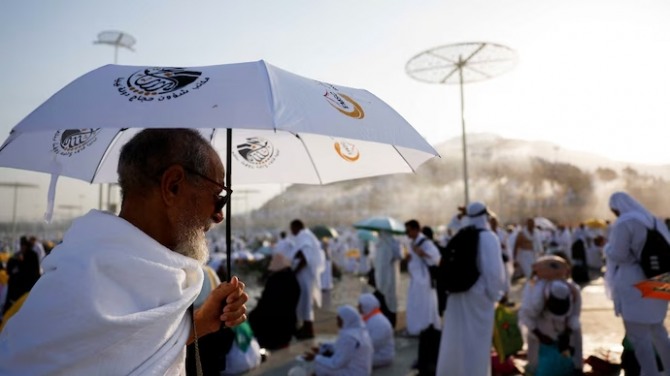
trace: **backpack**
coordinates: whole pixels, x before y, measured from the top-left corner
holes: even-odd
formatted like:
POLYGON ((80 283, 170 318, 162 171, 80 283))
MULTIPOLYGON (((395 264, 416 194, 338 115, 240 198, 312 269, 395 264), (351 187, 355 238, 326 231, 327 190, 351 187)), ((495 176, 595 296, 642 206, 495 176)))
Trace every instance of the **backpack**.
POLYGON ((670 271, 670 246, 662 234, 656 229, 656 222, 654 222, 654 227, 651 229, 647 229, 647 236, 641 252, 639 261, 644 273, 647 278, 651 278, 670 271))
POLYGON ((442 257, 439 269, 439 277, 438 284, 443 289, 449 293, 456 293, 468 291, 475 283, 480 275, 477 264, 477 259, 479 239, 479 234, 482 230, 473 226, 469 226, 459 230, 449 241, 445 249, 442 250, 442 257))

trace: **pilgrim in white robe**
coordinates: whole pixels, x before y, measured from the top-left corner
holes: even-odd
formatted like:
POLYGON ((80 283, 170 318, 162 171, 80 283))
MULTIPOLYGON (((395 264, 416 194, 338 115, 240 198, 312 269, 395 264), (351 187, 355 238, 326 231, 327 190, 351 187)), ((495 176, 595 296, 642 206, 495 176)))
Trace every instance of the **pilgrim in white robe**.
POLYGON ((399 242, 395 239, 391 233, 384 231, 380 231, 375 254, 374 263, 375 278, 376 288, 384 297, 385 302, 389 311, 396 313, 398 309, 397 296, 397 282, 399 279, 399 262, 402 256, 399 242))
POLYGON ((296 275, 301 291, 296 313, 299 321, 314 321, 314 313, 313 304, 321 306, 321 283, 320 276, 325 267, 325 257, 319 241, 313 233, 308 229, 302 229, 295 237, 294 242, 294 249, 292 253, 295 256, 300 250, 305 258, 307 265, 298 271, 296 275))
POLYGON ((374 241, 360 240, 361 245, 360 249, 361 249, 358 265, 357 273, 360 275, 367 275, 370 271, 371 265, 371 261, 374 261, 374 256, 376 252, 376 246, 374 241))
POLYGON ((512 250, 508 248, 508 233, 502 228, 498 227, 494 233, 498 238, 500 242, 501 248, 501 252, 503 259, 503 266, 505 274, 505 287, 504 292, 508 293, 511 287, 512 279, 514 271, 513 255, 512 250))
POLYGON ((322 251, 324 254, 324 266, 323 270, 320 274, 321 298, 322 307, 327 310, 330 309, 331 303, 331 291, 334 287, 333 274, 332 272, 333 268, 332 257, 330 249, 330 245, 333 241, 331 238, 330 241, 326 241, 322 243, 323 247, 322 251))
POLYGON ((571 260, 572 235, 571 233, 570 228, 566 227, 562 230, 558 229, 558 232, 556 236, 557 250, 563 252, 568 258, 570 262, 571 260))
POLYGON ((201 290, 203 274, 200 264, 196 260, 171 251, 123 219, 109 213, 94 210, 74 221, 61 243, 44 260, 43 267, 45 272, 32 290, 21 310, 9 321, 0 336, 0 374, 17 375, 92 375, 97 374, 120 375, 179 375, 185 373, 185 346, 191 330, 191 315, 186 312, 201 290))
POLYGON ((579 286, 569 280, 559 280, 551 281, 543 279, 532 279, 524 289, 522 303, 518 313, 519 319, 519 324, 524 326, 526 330, 526 337, 528 348, 527 355, 528 363, 525 370, 532 374, 538 367, 539 338, 532 332, 536 329, 556 342, 561 333, 570 330, 570 345, 574 350, 572 358, 575 369, 583 369, 582 338, 580 318, 581 312, 581 295, 579 286), (570 298, 570 307, 564 315, 556 315, 547 310, 545 305, 550 293, 561 299, 570 298))
POLYGON ((277 241, 272 250, 273 255, 278 253, 283 255, 285 257, 290 260, 293 258, 293 254, 294 248, 292 240, 288 237, 284 237, 286 238, 281 238, 277 241))
POLYGON ((359 307, 369 335, 371 339, 374 351, 373 358, 373 367, 380 367, 390 365, 395 357, 395 345, 393 328, 389 320, 383 314, 380 309, 380 301, 372 294, 366 293, 359 296, 359 307))
POLYGON ((438 310, 437 295, 435 289, 431 287, 431 280, 429 272, 428 265, 438 265, 441 257, 439 251, 432 241, 428 240, 421 232, 412 243, 412 246, 417 245, 426 253, 426 257, 421 257, 413 251, 413 247, 408 247, 411 257, 408 263, 408 269, 410 276, 410 281, 407 296, 406 321, 406 328, 409 335, 417 336, 422 331, 432 325, 436 329, 440 329, 440 316, 438 310))
POLYGON ((618 191, 610 199, 610 208, 618 210, 620 214, 612 228, 608 244, 605 249, 607 264, 606 283, 614 302, 615 314, 623 318, 626 334, 635 349, 635 353, 643 373, 647 375, 660 375, 655 366, 654 347, 659 355, 665 369, 670 369, 670 341, 667 330, 663 323, 668 310, 668 300, 643 298, 640 290, 635 287, 636 284, 646 279, 638 260, 646 239, 647 229, 654 226, 665 237, 666 241, 670 241, 670 235, 663 222, 657 219, 629 195, 618 191))
POLYGON ((339 331, 337 339, 334 344, 328 343, 321 346, 320 354, 316 355, 314 362, 314 373, 318 376, 366 376, 372 374, 372 364, 373 348, 371 340, 360 315, 353 307, 346 305, 338 308, 338 316, 342 321, 342 326, 339 331), (322 354, 327 351, 333 354, 328 357, 322 354))
POLYGON ((259 344, 253 334, 253 332, 247 321, 231 329, 236 335, 229 351, 226 355, 226 366, 220 375, 239 375, 249 371, 259 366, 262 362, 261 349, 259 344))
POLYGON ((480 215, 473 217, 469 217, 471 224, 482 230, 479 235, 479 242, 477 252, 477 265, 480 272, 479 278, 468 291, 460 293, 451 293, 448 298, 447 307, 445 311, 436 374, 454 376, 489 376, 491 371, 491 353, 494 319, 495 304, 502 298, 505 285, 505 276, 499 239, 492 231, 488 230, 487 216, 484 205, 478 201, 468 205, 467 213, 470 215, 485 212, 480 215))
POLYGON ((540 232, 535 228, 531 233, 527 227, 523 227, 517 236, 515 248, 517 248, 516 256, 515 260, 521 268, 527 281, 532 276, 532 265, 543 252, 542 240, 540 232), (532 244, 532 248, 529 247, 522 244, 520 237, 524 238, 528 241, 523 243, 528 244, 532 244))

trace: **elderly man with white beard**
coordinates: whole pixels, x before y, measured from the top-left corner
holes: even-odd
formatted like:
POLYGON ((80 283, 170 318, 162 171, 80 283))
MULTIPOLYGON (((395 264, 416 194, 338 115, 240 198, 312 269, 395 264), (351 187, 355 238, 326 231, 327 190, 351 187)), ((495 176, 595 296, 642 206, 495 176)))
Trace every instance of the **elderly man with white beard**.
POLYGON ((490 356, 493 332, 495 305, 502 297, 506 284, 500 242, 497 236, 488 227, 488 210, 482 202, 473 202, 467 206, 467 215, 470 225, 480 230, 477 248, 468 251, 477 252, 476 263, 479 276, 475 283, 467 291, 449 294, 447 306, 445 312, 436 375, 465 376, 488 376, 492 373, 490 356))
POLYGON ((213 225, 223 220, 222 210, 231 192, 224 184, 224 168, 215 150, 197 131, 184 129, 147 129, 134 136, 121 150, 118 167, 119 181, 123 197, 120 215, 94 210, 75 220, 60 243, 43 262, 44 272, 21 309, 7 324, 0 336, 0 374, 27 375, 50 374, 84 375, 99 374, 137 375, 141 374, 172 375, 185 374, 185 345, 219 329, 223 326, 232 327, 246 320, 244 284, 235 278, 215 288, 201 307, 193 312, 189 309, 200 292, 203 281, 202 265, 208 257, 205 233, 213 225), (226 196, 219 196, 221 191, 228 191, 226 196))

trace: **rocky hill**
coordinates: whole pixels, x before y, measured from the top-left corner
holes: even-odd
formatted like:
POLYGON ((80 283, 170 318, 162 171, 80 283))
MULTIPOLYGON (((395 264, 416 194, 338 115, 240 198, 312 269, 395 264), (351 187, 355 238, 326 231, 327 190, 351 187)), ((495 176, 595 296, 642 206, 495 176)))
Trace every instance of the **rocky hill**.
MULTIPOLYGON (((607 207, 608 196, 614 191, 624 190, 632 194, 658 215, 670 217, 670 166, 652 166, 627 164, 584 152, 572 151, 544 141, 533 142, 503 138, 493 134, 470 134, 468 138, 468 162, 471 200, 484 200, 504 222, 515 222, 529 216, 541 215, 560 222, 575 223, 590 217, 613 218, 607 207)), ((301 218, 310 224, 348 225, 360 219, 375 215, 389 215, 400 219, 417 218, 425 223, 434 225, 446 223, 464 201, 464 193, 460 138, 455 138, 436 146, 443 158, 436 158, 422 165, 415 174, 400 174, 347 181, 321 186, 293 185, 252 213, 247 220, 258 226, 285 227, 291 219, 301 218)))

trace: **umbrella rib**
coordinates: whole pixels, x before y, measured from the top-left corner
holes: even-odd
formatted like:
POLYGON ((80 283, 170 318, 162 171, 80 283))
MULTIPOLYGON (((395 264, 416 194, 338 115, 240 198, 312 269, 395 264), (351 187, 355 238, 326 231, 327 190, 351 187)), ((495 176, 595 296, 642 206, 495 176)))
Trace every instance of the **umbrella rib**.
POLYGON ((7 142, 0 148, 0 152, 6 148, 10 144, 15 140, 11 139, 14 132, 14 130, 10 131, 10 134, 7 140, 11 142, 7 142))
MULTIPOLYGON (((268 64, 263 60, 260 61, 263 65, 265 73, 267 77, 267 81, 269 89, 268 91, 269 93, 270 98, 269 99, 270 113, 274 113, 274 98, 273 85, 271 84, 271 80, 268 68, 268 64)), ((275 118, 273 116, 272 121, 273 129, 277 132, 277 127, 275 118)))
POLYGON ((93 184, 93 181, 97 175, 103 163, 106 159, 108 157, 111 146, 117 141, 121 134, 127 130, 129 128, 121 128, 115 135, 110 142, 107 147, 103 155, 100 159, 92 176, 91 177, 90 183, 93 184))
POLYGON ((392 146, 400 156, 409 168, 411 169, 412 173, 416 173, 415 169, 412 166, 407 160, 404 156, 397 148, 395 145, 392 145, 392 146))
POLYGON ((301 138, 299 134, 294 134, 300 141, 302 143, 305 150, 313 167, 315 173, 319 182, 319 184, 323 184, 322 178, 321 177, 317 169, 317 167, 311 154, 309 149, 302 138, 301 138))

